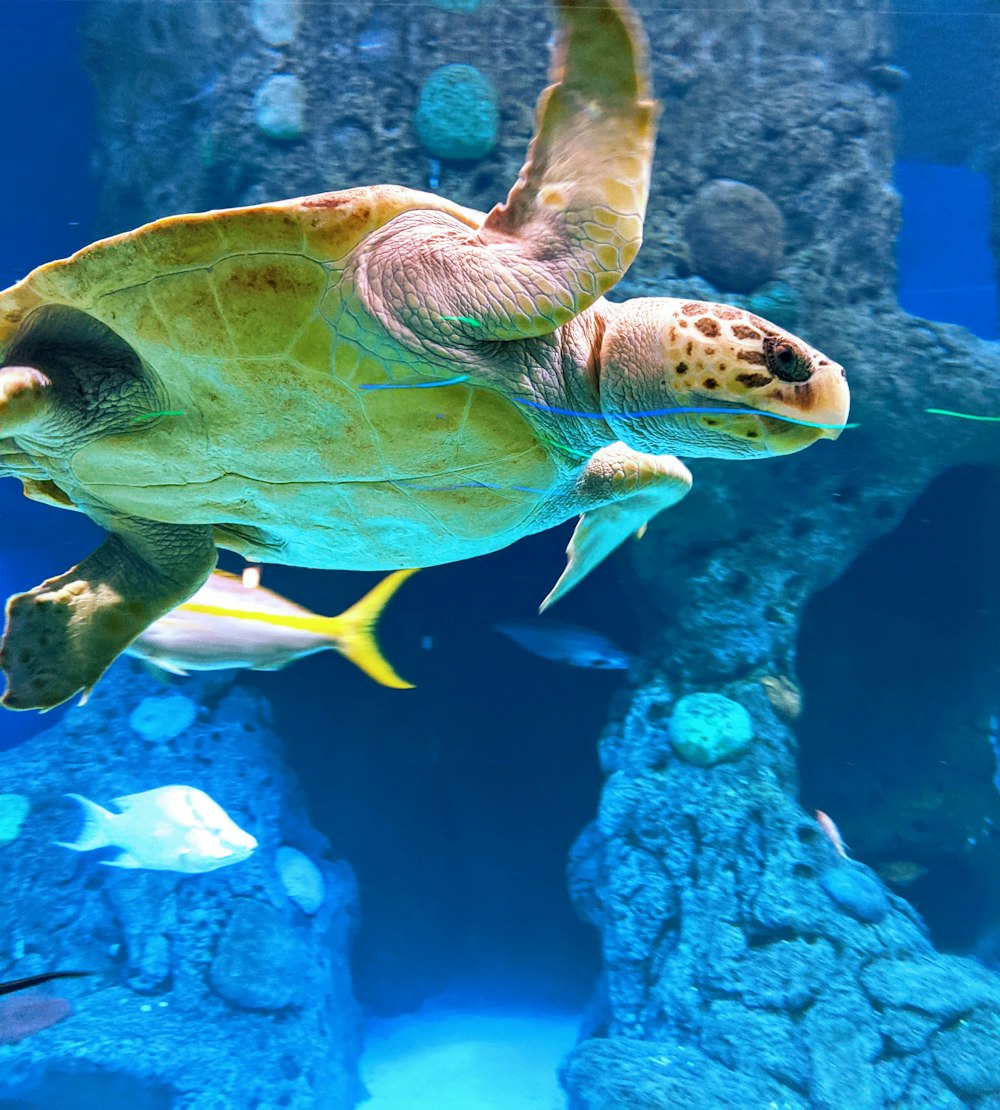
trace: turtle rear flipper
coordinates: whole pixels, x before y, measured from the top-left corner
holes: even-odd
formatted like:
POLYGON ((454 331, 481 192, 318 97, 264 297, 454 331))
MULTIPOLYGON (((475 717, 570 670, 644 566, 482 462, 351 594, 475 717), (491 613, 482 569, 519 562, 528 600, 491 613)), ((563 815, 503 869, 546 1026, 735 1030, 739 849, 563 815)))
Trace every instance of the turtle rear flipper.
POLYGON ((7 625, 0 648, 0 666, 7 677, 7 689, 0 702, 10 709, 49 709, 92 687, 119 653, 152 622, 184 601, 202 585, 214 567, 216 556, 211 527, 166 525, 131 519, 115 522, 117 531, 75 568, 7 601, 7 625))

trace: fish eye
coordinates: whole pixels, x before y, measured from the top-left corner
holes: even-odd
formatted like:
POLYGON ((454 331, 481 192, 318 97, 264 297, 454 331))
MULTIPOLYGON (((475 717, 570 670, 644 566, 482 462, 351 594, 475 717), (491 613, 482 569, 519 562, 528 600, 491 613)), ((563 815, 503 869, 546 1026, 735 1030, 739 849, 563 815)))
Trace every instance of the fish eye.
POLYGON ((763 350, 768 370, 776 377, 785 382, 799 382, 809 380, 812 372, 809 362, 788 340, 772 337, 765 337, 763 341, 763 350))

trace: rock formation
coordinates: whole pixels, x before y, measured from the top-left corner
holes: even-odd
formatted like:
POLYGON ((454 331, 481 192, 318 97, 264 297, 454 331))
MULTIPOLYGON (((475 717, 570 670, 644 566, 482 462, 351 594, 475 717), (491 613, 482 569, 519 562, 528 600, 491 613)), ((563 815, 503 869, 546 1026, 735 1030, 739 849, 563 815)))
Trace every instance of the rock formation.
POLYGON ((129 722, 150 719, 154 703, 183 700, 123 659, 103 678, 85 706, 71 711, 60 725, 1 755, 2 779, 32 806, 16 837, 0 847, 0 896, 9 910, 0 926, 0 979, 15 979, 54 968, 92 971, 88 978, 53 985, 49 993, 69 999, 73 1012, 58 1024, 0 1051, 0 1099, 28 1106, 131 1104, 180 1110, 263 1104, 310 1110, 349 1110, 362 1096, 356 1068, 360 1042, 360 1015, 352 996, 348 957, 357 917, 357 891, 349 865, 329 859, 329 846, 311 825, 302 807, 296 780, 284 765, 281 744, 269 727, 266 701, 225 683, 198 683, 197 720, 169 739, 149 738, 129 722), (78 855, 54 844, 77 836, 79 808, 63 794, 77 792, 106 805, 115 797, 174 783, 197 786, 216 800, 260 842, 253 858, 207 875, 108 868, 97 858, 114 859, 113 850, 78 855), (325 877, 325 903, 310 916, 291 901, 277 869, 276 852, 284 844, 311 855, 325 877))
MULTIPOLYGON (((574 1110, 718 1105, 877 1109, 893 1107, 984 1108, 1000 1098, 995 1045, 1000 1001, 995 980, 978 965, 936 954, 919 919, 863 865, 842 860, 797 803, 796 741, 788 720, 778 717, 759 680, 793 675, 804 605, 839 578, 871 541, 890 532, 929 482, 959 466, 996 466, 1000 459, 997 426, 927 413, 928 408, 995 415, 1000 349, 956 328, 907 317, 895 303, 893 248, 900 204, 891 184, 893 100, 891 23, 881 7, 859 0, 789 16, 787 4, 761 0, 726 10, 669 10, 639 2, 651 40, 655 83, 664 107, 643 252, 619 295, 642 293, 716 299, 719 293, 697 276, 683 228, 694 200, 712 180, 734 180, 763 194, 782 216, 785 242, 778 277, 798 309, 798 333, 848 368, 857 427, 801 456, 748 465, 696 461, 692 496, 653 525, 631 554, 648 626, 647 649, 632 690, 601 745, 607 780, 599 815, 574 848, 570 879, 580 911, 602 931, 607 976, 586 1039, 562 1074, 574 1110), (686 763, 669 744, 669 719, 680 696, 721 692, 744 706, 754 722, 755 742, 731 761, 707 767, 686 763)), ((544 71, 545 11, 540 7, 437 5, 274 5, 281 19, 261 20, 266 3, 164 5, 157 0, 91 5, 88 54, 100 88, 105 232, 172 211, 253 201, 374 181, 435 186, 462 203, 484 208, 501 199, 520 165, 544 71), (475 164, 430 165, 411 123, 422 82, 434 68, 459 61, 494 77, 500 110, 497 146, 475 164), (254 115, 255 95, 277 76, 296 78, 295 126, 267 130, 254 115)), ((155 933, 142 960, 157 965, 155 933)))

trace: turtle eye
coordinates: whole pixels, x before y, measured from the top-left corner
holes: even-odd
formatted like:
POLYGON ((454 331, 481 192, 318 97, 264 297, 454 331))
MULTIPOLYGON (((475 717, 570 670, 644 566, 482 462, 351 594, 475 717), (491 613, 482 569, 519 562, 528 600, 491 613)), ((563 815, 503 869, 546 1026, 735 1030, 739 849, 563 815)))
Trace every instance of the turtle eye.
POLYGON ((812 373, 809 361, 786 339, 771 337, 765 337, 763 341, 763 350, 768 370, 776 377, 785 382, 800 382, 808 380, 812 373))

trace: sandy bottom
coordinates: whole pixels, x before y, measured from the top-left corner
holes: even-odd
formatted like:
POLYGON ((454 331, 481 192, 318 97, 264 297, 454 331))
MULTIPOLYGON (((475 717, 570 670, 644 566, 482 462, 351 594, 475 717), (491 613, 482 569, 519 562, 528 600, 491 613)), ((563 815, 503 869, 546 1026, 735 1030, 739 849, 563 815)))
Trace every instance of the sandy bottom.
POLYGON ((575 1043, 580 1015, 550 1014, 533 1015, 511 1012, 488 1013, 429 1005, 417 1013, 371 1024, 361 1065, 362 1077, 372 1096, 364 1105, 365 1110, 563 1110, 565 1103, 556 1075, 559 1063, 575 1043))

